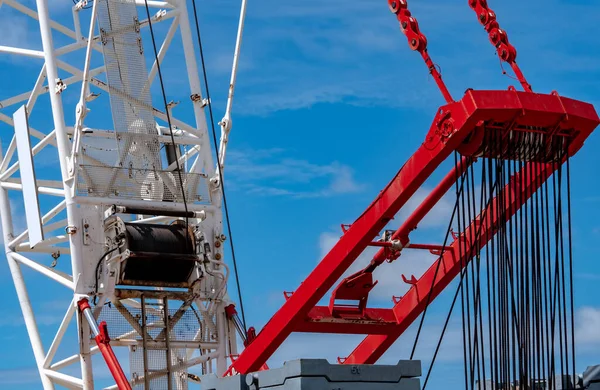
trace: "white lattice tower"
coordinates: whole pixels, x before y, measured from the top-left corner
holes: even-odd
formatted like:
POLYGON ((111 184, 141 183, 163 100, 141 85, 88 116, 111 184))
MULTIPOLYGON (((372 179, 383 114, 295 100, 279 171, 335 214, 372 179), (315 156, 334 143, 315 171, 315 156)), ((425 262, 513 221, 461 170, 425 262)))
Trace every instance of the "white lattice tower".
MULTIPOLYGON (((203 372, 225 373, 229 356, 236 354, 235 324, 226 316, 228 270, 224 262, 224 242, 219 174, 213 156, 205 112, 208 102, 202 95, 202 84, 198 67, 194 20, 184 0, 101 0, 74 4, 71 11, 56 18, 47 0, 20 3, 15 0, 0 0, 0 14, 24 15, 39 27, 40 42, 28 42, 28 48, 2 41, 0 56, 17 59, 31 66, 39 66, 37 74, 17 73, 18 86, 30 85, 29 90, 14 96, 0 95, 0 132, 6 146, 0 166, 0 210, 6 255, 44 390, 53 389, 57 385, 75 389, 93 389, 96 365, 90 357, 99 351, 75 303, 84 297, 98 302, 93 308, 97 319, 111 302, 111 313, 121 313, 121 322, 132 328, 110 336, 120 358, 119 346, 134 351, 145 346, 136 330, 141 303, 139 289, 119 286, 119 270, 127 256, 119 250, 103 259, 106 252, 117 245, 106 221, 112 214, 131 224, 169 224, 185 219, 174 215, 184 210, 183 200, 186 196, 190 233, 197 244, 198 262, 190 275, 185 288, 173 289, 157 284, 146 297, 170 300, 172 317, 188 318, 192 305, 198 328, 192 337, 168 340, 176 353, 171 358, 172 369, 186 375, 175 388, 187 388, 187 368, 200 364, 203 372), (36 282, 35 289, 47 289, 49 301, 57 284, 68 290, 73 299, 65 304, 65 315, 49 348, 43 346, 23 269, 28 268, 45 277, 45 282, 36 282), (159 65, 171 61, 178 65, 176 76, 186 84, 175 88, 181 103, 168 105, 171 129, 158 87, 157 66, 150 38, 147 5, 156 37, 159 65), (77 348, 61 360, 57 357, 64 339, 78 337, 77 348), (79 377, 64 373, 76 365, 81 366, 79 377), (77 336, 66 331, 71 323, 76 322, 77 336), (144 214, 123 212, 128 209, 145 210, 144 214), (135 12, 135 18, 125 20, 128 12, 135 12), (173 149, 172 136, 179 148, 173 149)), ((223 163, 230 123, 230 101, 222 124, 219 161, 223 163)), ((233 75, 234 83, 244 10, 243 6, 233 75)), ((144 388, 144 378, 135 373, 133 388, 144 388)), ((169 71, 162 69, 167 81, 169 71)), ((127 372, 127 361, 121 361, 127 372)))

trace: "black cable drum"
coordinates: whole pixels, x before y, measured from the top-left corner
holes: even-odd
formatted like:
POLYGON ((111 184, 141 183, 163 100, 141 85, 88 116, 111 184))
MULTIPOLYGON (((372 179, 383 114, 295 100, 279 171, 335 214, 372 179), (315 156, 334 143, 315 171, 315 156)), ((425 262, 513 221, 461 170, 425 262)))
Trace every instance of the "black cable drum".
POLYGON ((184 224, 178 223, 170 225, 159 225, 136 223, 125 223, 126 243, 125 248, 131 252, 130 257, 124 261, 121 276, 121 284, 136 285, 162 286, 167 287, 172 286, 185 287, 197 261, 192 231, 184 224))
POLYGON ((145 224, 137 223, 125 223, 126 230, 127 248, 133 252, 148 252, 178 254, 195 254, 194 244, 192 234, 184 224, 162 225, 145 224))

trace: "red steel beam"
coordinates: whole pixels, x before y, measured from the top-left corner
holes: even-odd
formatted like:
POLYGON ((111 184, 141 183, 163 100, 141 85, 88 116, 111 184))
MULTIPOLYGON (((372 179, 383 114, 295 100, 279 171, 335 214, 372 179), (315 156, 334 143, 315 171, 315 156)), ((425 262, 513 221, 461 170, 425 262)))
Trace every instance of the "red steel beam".
POLYGON ((397 325, 396 317, 392 309, 365 309, 364 318, 354 318, 350 316, 342 318, 331 317, 331 313, 328 306, 317 306, 310 311, 306 319, 294 329, 296 332, 315 333, 356 334, 381 334, 385 335, 394 332, 397 325))
MULTIPOLYGON (((265 326, 254 341, 240 355, 231 367, 239 373, 247 373, 258 370, 292 332, 297 327, 302 323, 309 312, 327 292, 387 224, 407 202, 417 190, 435 170, 461 143, 478 121, 469 115, 461 102, 446 105, 439 110, 429 132, 428 139, 404 165, 389 184, 383 189, 375 200, 367 209, 351 226, 323 259, 265 326), (439 127, 445 122, 448 112, 452 112, 453 128, 444 134, 439 127)), ((476 107, 472 107, 472 111, 476 111, 476 107)))
POLYGON ((343 363, 345 364, 374 364, 382 355, 402 334, 424 310, 427 304, 429 292, 434 300, 462 270, 461 265, 466 267, 474 252, 470 250, 466 253, 462 253, 462 258, 458 254, 461 240, 467 240, 466 248, 472 248, 468 238, 480 238, 473 244, 481 250, 496 233, 498 225, 509 220, 516 212, 549 177, 554 171, 557 166, 550 164, 528 163, 523 169, 527 172, 538 173, 527 178, 520 174, 515 175, 498 196, 505 198, 503 205, 507 205, 503 213, 497 209, 499 204, 496 197, 484 211, 472 222, 459 239, 455 240, 443 254, 435 283, 433 281, 437 267, 437 261, 429 268, 412 288, 395 305, 393 309, 398 323, 394 332, 384 335, 373 334, 366 337, 343 363))
MULTIPOLYGON (((565 129, 575 129, 575 141, 571 146, 571 155, 582 145, 584 140, 598 124, 598 117, 593 107, 589 104, 553 95, 544 95, 512 91, 479 91, 469 90, 459 102, 447 104, 439 109, 425 141, 368 208, 352 225, 294 293, 275 314, 251 344, 247 346, 232 367, 238 373, 247 373, 258 370, 291 333, 302 326, 310 311, 404 205, 431 174, 453 151, 465 146, 461 143, 479 124, 487 121, 502 122, 509 121, 516 125, 544 127, 555 126, 565 129)), ((383 336, 368 336, 355 351, 349 363, 356 360, 375 361, 393 342, 402 332, 398 331, 389 337, 383 336)), ((404 310, 395 307, 396 316, 407 326, 417 317, 416 311, 412 311, 410 319, 404 310)), ((402 299, 415 305, 419 304, 417 288, 402 299)), ((427 278, 421 278, 419 287, 427 285, 427 278)), ((428 274, 430 287, 433 275, 428 274)))

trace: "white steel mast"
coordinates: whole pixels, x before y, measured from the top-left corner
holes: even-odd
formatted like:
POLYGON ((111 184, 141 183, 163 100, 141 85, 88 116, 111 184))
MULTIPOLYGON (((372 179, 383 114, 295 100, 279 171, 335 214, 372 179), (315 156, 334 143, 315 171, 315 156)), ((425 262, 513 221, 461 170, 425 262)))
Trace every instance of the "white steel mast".
POLYGON ((242 1, 228 100, 221 126, 221 141, 216 152, 212 151, 205 111, 210 102, 203 96, 203 82, 198 73, 196 38, 186 0, 84 0, 74 4, 70 13, 54 16, 47 0, 35 0, 35 7, 15 0, 0 0, 0 14, 22 15, 39 25, 40 45, 34 49, 10 42, 0 48, 0 56, 15 58, 40 68, 36 74, 19 73, 19 86, 30 85, 30 90, 9 97, 0 92, 0 133, 6 146, 0 164, 0 211, 6 256, 43 388, 49 390, 58 385, 72 389, 98 389, 95 373, 101 367, 91 356, 105 351, 94 336, 103 331, 103 320, 120 363, 132 388, 187 389, 199 373, 224 374, 236 352, 236 329, 242 329, 226 290, 230 271, 225 262, 221 180, 227 142, 231 126, 231 110, 247 1, 242 1), (43 276, 46 282, 36 282, 35 288, 56 291, 55 285, 68 290, 72 300, 65 303, 65 314, 48 349, 44 347, 36 319, 36 310, 29 297, 31 287, 22 271, 25 266, 43 276), (172 102, 165 106, 157 91, 162 63, 172 61, 185 68, 186 87, 166 95, 181 98, 180 105, 172 102), (92 310, 85 314, 81 304, 90 301, 92 310), (71 322, 76 324, 77 334, 67 331, 71 322), (72 375, 74 365, 80 365, 80 375, 72 375), (62 343, 70 337, 77 337, 78 343, 62 343), (75 349, 65 355, 64 349, 74 345, 75 349))

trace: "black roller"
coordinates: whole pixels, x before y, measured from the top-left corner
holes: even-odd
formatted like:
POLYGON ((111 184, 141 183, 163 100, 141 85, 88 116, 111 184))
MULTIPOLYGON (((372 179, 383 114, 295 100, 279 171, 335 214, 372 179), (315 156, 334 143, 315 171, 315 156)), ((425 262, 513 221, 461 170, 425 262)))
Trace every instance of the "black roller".
POLYGON ((122 283, 133 285, 171 286, 175 284, 186 284, 197 260, 192 233, 185 224, 161 225, 130 223, 126 223, 126 247, 131 253, 130 257, 123 263, 121 278, 122 283))

